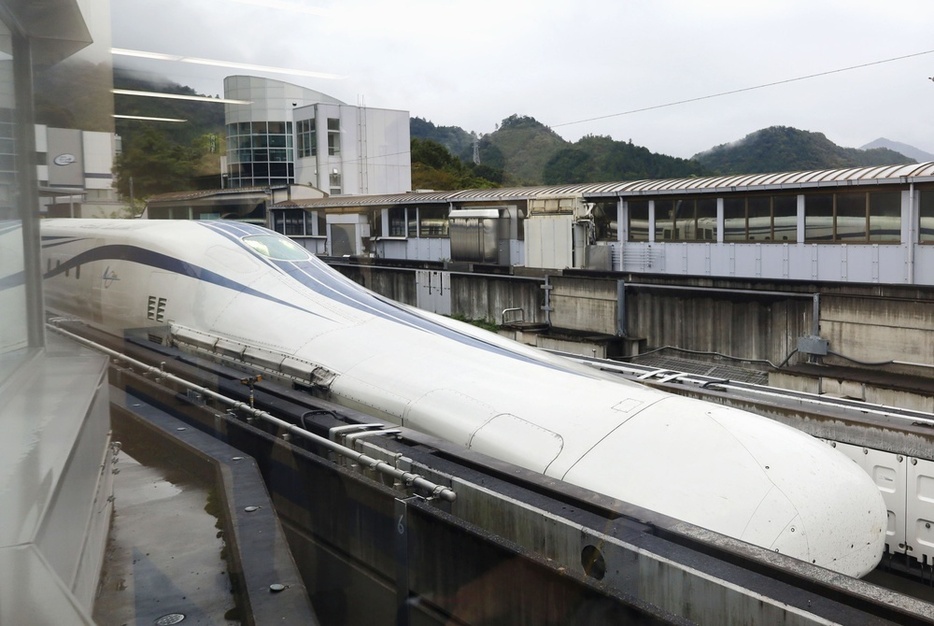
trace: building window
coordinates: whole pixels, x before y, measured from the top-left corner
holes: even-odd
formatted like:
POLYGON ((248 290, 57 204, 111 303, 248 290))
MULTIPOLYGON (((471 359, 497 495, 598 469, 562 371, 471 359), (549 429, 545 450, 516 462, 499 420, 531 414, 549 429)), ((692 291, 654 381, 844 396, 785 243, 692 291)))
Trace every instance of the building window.
POLYGON ((308 119, 304 120, 299 120, 297 124, 298 128, 297 146, 299 158, 316 156, 317 152, 316 123, 314 119, 308 119))
POLYGON ((920 211, 919 240, 921 243, 934 244, 934 189, 930 190, 920 190, 920 211))
POLYGON ((406 208, 404 207, 395 206, 388 209, 389 237, 406 237, 406 208))
POLYGON ((328 155, 333 156, 340 155, 340 120, 338 119, 329 118, 327 121, 328 129, 328 155))
POLYGON ((716 198, 709 197, 699 198, 665 199, 655 200, 656 232, 656 241, 717 241, 716 206, 716 198))
POLYGON ((878 242, 898 243, 901 239, 901 193, 897 191, 880 191, 876 192, 844 192, 833 194, 825 193, 805 195, 805 211, 806 241, 811 242, 857 243, 878 242))
POLYGON ((445 205, 438 207, 423 207, 418 210, 419 222, 419 237, 430 238, 449 237, 448 209, 445 205))
POLYGON ((293 182, 294 177, 291 129, 291 123, 279 121, 234 123, 227 126, 228 179, 231 187, 263 186, 288 184, 293 182))
POLYGON ((617 203, 615 202, 602 202, 596 203, 592 212, 594 221, 595 237, 597 241, 618 241, 617 218, 617 203))
POLYGON ((333 169, 329 176, 329 191, 330 195, 338 195, 342 193, 342 178, 340 173, 337 169, 333 169))
POLYGON ((628 210, 628 240, 635 242, 647 242, 649 239, 649 203, 645 200, 635 200, 627 202, 628 210))
POLYGON ((753 196, 724 196, 724 242, 797 242, 797 196, 793 195, 767 196, 761 195, 753 196))
POLYGON ((869 236, 871 242, 892 242, 896 243, 901 241, 901 191, 887 191, 885 192, 869 192, 869 236))

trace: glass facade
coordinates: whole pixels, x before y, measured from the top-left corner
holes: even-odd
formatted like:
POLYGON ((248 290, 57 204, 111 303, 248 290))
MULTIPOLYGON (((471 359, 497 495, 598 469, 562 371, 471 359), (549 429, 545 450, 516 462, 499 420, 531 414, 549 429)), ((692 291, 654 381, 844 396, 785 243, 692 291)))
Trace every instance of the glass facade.
POLYGON ((300 120, 296 123, 297 135, 297 155, 299 158, 317 156, 317 146, 316 121, 313 119, 306 119, 300 120))
POLYGON ((797 241, 797 195, 750 195, 748 196, 728 196, 723 199, 724 209, 724 242, 769 242, 784 243, 797 241))
POLYGON ((661 199, 655 200, 655 241, 717 241, 716 198, 708 197, 691 198, 661 199))
POLYGON ((901 238, 901 192, 884 190, 869 192, 814 193, 805 194, 805 241, 817 243, 898 243, 901 238))
POLYGON ((227 124, 227 137, 229 172, 229 187, 244 187, 285 185, 294 181, 294 173, 292 135, 292 122, 282 121, 256 121, 227 124))
POLYGON ((919 242, 934 245, 934 189, 925 189, 920 191, 919 242))

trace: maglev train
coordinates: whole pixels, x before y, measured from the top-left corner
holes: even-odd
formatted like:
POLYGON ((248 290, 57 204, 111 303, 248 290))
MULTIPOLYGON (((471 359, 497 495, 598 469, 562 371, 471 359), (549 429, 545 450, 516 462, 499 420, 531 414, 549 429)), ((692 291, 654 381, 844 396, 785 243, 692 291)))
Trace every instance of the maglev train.
POLYGON ((405 306, 371 292, 333 270, 290 239, 266 229, 242 223, 215 221, 48 219, 41 224, 45 299, 49 311, 79 317, 94 326, 117 335, 130 328, 170 325, 193 346, 206 345, 291 372, 302 373, 332 401, 543 474, 774 551, 852 576, 863 576, 877 565, 884 550, 888 514, 879 491, 865 471, 831 447, 790 427, 744 411, 655 390, 500 337, 467 324, 405 306))

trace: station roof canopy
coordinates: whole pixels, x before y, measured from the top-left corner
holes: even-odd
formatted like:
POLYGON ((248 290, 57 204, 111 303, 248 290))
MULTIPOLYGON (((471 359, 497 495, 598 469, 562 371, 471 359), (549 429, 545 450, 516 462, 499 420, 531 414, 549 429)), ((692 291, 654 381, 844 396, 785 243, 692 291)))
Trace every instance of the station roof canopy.
MULTIPOLYGON (((293 201, 288 206, 292 208, 319 209, 333 208, 410 206, 420 204, 498 202, 560 197, 576 197, 592 200, 658 195, 763 191, 863 185, 877 185, 934 182, 934 162, 918 164, 815 170, 777 173, 628 181, 545 186, 400 193, 379 195, 345 196, 293 201)), ((286 208, 280 203, 274 208, 286 208)))

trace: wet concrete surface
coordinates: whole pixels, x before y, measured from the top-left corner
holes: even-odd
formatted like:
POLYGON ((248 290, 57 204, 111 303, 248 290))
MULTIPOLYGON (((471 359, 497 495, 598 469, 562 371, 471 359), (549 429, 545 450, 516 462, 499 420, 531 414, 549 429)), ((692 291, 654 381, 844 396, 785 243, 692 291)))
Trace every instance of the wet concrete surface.
POLYGON ((121 451, 116 467, 120 470, 114 479, 114 517, 93 617, 97 623, 106 625, 157 624, 239 624, 226 563, 222 555, 225 546, 219 530, 218 517, 210 512, 214 506, 209 488, 184 470, 172 465, 143 464, 121 451))

